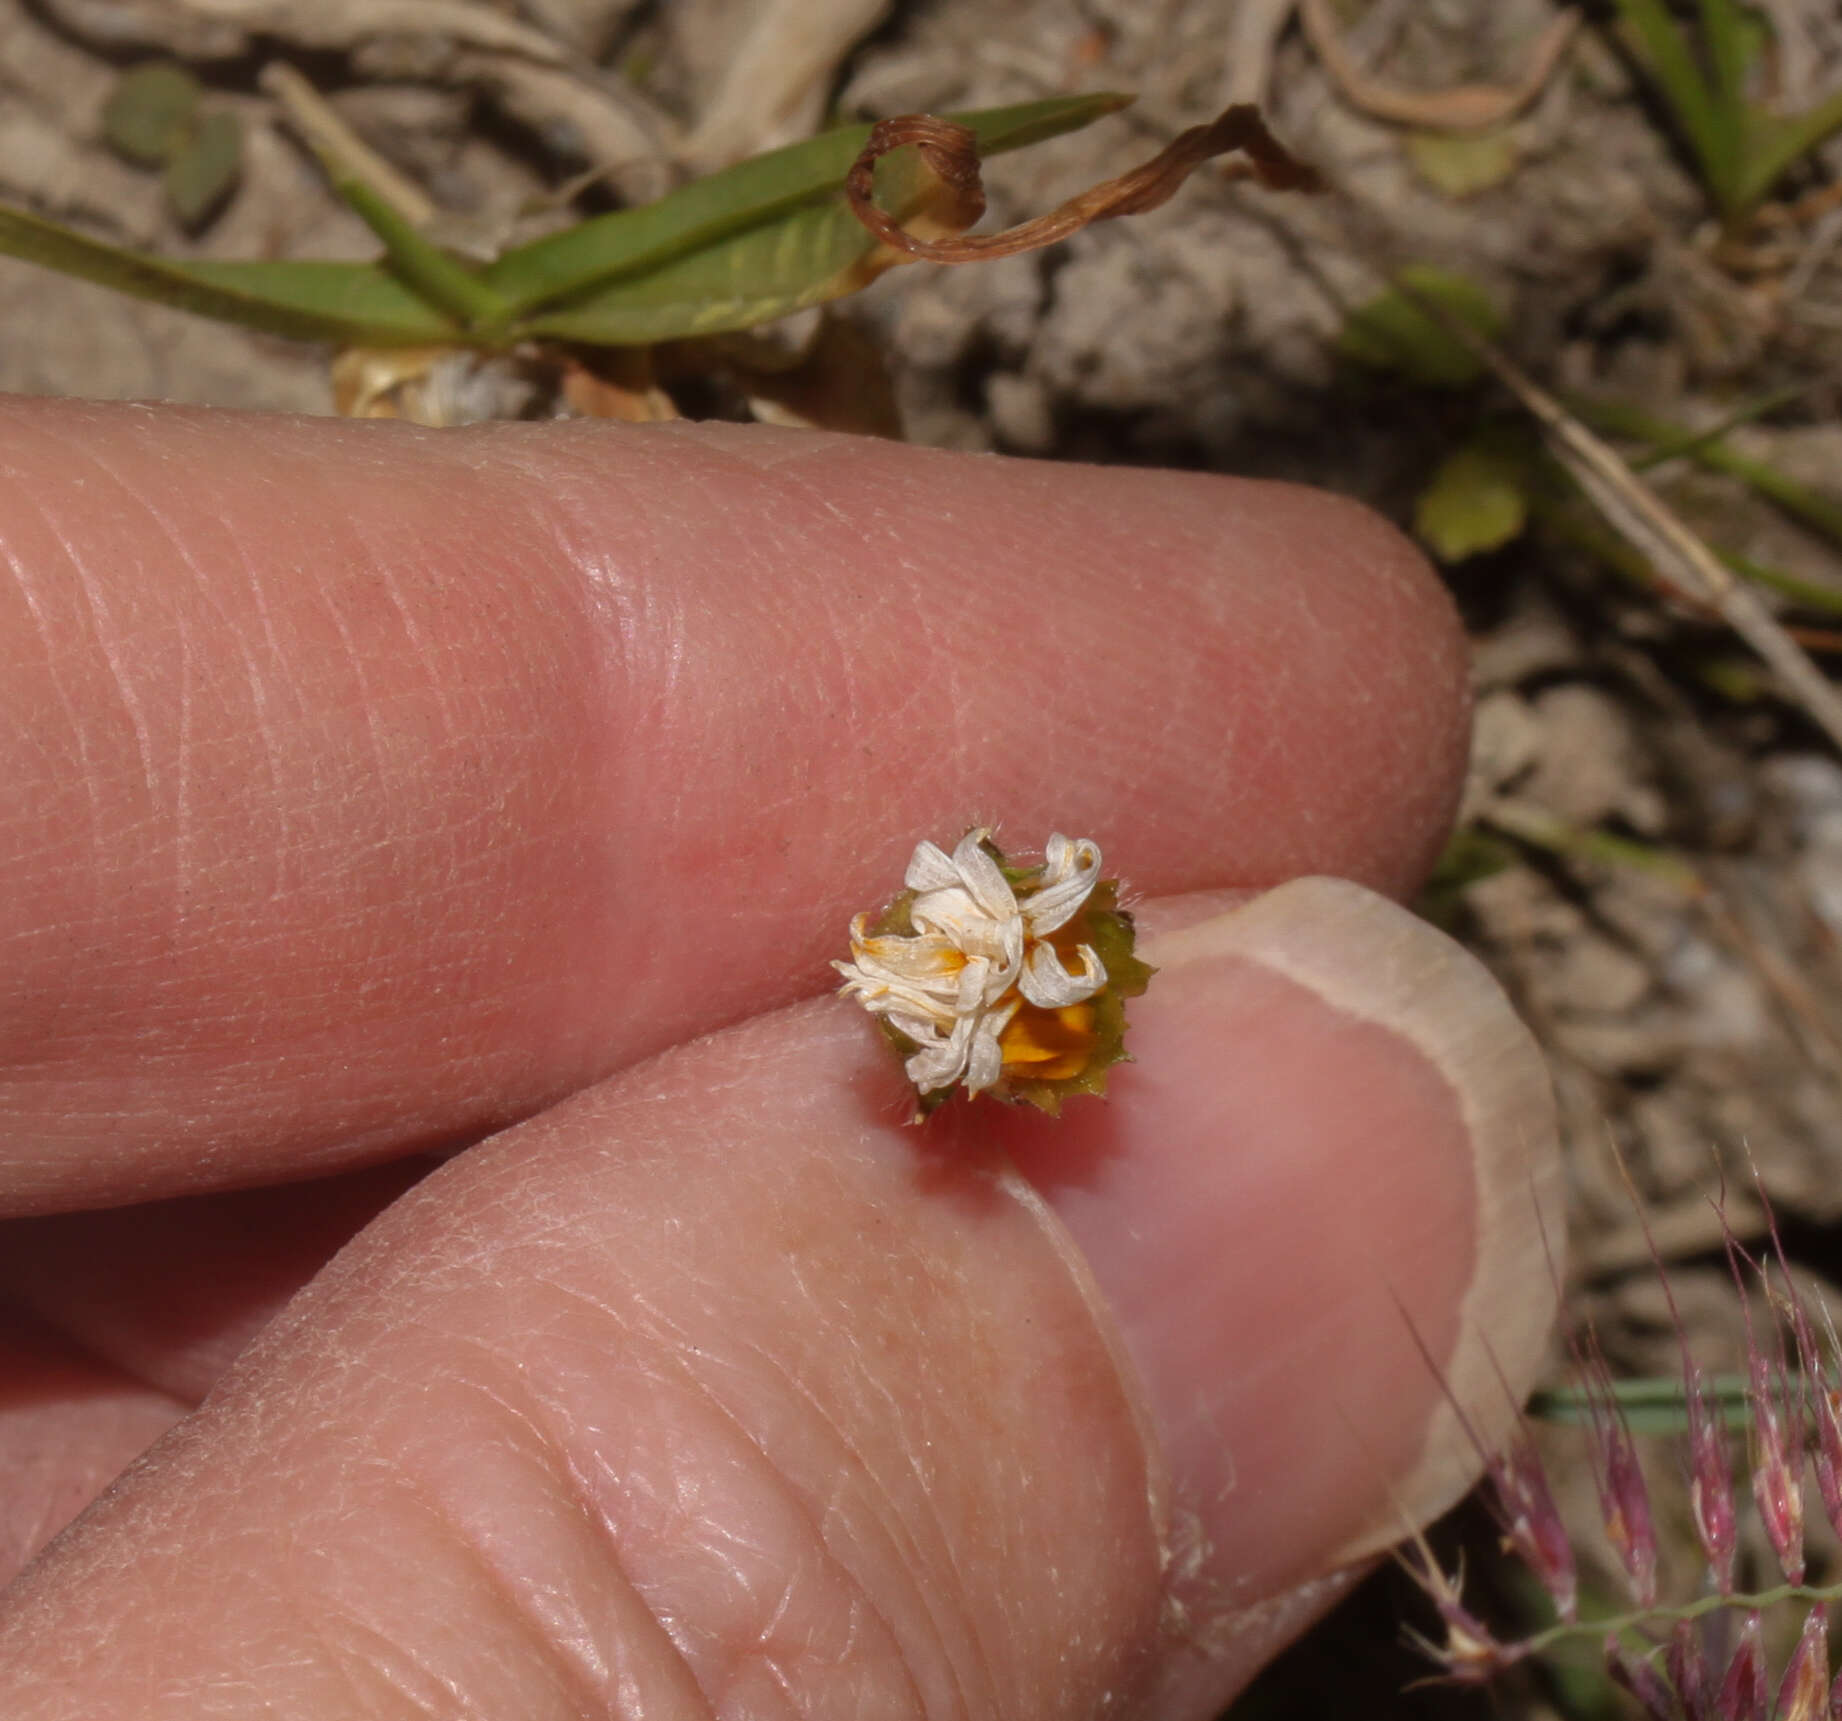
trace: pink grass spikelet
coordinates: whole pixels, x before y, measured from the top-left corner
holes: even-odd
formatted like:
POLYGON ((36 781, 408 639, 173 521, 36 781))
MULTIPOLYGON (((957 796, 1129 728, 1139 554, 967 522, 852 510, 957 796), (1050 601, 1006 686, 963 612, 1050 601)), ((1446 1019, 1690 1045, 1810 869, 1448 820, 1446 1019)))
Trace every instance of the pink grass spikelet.
MULTIPOLYGON (((1741 1302, 1747 1338, 1749 1395, 1752 1414, 1752 1493, 1785 1579, 1792 1584, 1802 1583, 1805 1571, 1802 1473, 1804 1453, 1801 1394, 1788 1367, 1780 1334, 1771 1355, 1755 1333, 1743 1287, 1741 1302)), ((1730 1255, 1739 1253, 1736 1243, 1729 1242, 1730 1255)))
POLYGON ((1842 1536, 1842 1396, 1831 1383, 1826 1359, 1835 1355, 1839 1347, 1827 1307, 1822 1308, 1828 1348, 1820 1341, 1806 1303, 1790 1273, 1774 1218, 1772 1222, 1772 1236, 1784 1283, 1783 1312, 1794 1341, 1798 1362, 1800 1398, 1808 1403, 1815 1436, 1810 1448, 1820 1500, 1828 1523, 1838 1536, 1842 1536))
POLYGON ((1690 1507, 1696 1533, 1720 1594, 1733 1594, 1738 1541, 1738 1527, 1729 1443, 1720 1415, 1707 1403, 1701 1369, 1692 1363, 1685 1371, 1685 1408, 1688 1426, 1687 1451, 1690 1507))
MULTIPOLYGON (((1782 1328, 1774 1321, 1769 1347, 1755 1330, 1747 1289, 1748 1271, 1759 1279, 1769 1310, 1779 1309, 1764 1262, 1753 1258, 1740 1243, 1720 1211, 1728 1263, 1737 1290, 1746 1339, 1752 1444, 1752 1493, 1786 1581, 1798 1585, 1804 1577, 1802 1471, 1804 1455, 1801 1379, 1789 1369, 1782 1328)), ((1760 1196, 1780 1268, 1784 1269, 1784 1253, 1775 1218, 1761 1191, 1760 1196)))
POLYGON ((1716 1713, 1725 1721, 1766 1721, 1768 1694, 1760 1614, 1753 1612, 1748 1615, 1720 1688, 1716 1713))
POLYGON ((1794 1400, 1777 1398, 1777 1390, 1783 1386, 1755 1367, 1752 1376, 1755 1452, 1751 1486, 1763 1522, 1787 1582, 1802 1583, 1805 1569, 1803 1550, 1802 1438, 1801 1423, 1794 1400))
POLYGON ((1593 1471, 1606 1537, 1624 1570, 1636 1605, 1647 1612, 1656 1606, 1658 1549, 1648 1492, 1630 1428, 1615 1395, 1608 1366, 1590 1327, 1574 1344, 1576 1366, 1582 1382, 1593 1439, 1593 1471))
POLYGON ((1633 1597, 1641 1609, 1656 1607, 1658 1550, 1646 1485, 1633 1442, 1621 1417, 1613 1423, 1614 1437, 1603 1454, 1603 1481, 1601 1499, 1607 1536, 1627 1573, 1633 1597))
POLYGON ((1659 1258, 1655 1263, 1683 1359, 1684 1406, 1687 1425, 1686 1453, 1691 1513, 1697 1537, 1721 1594, 1733 1594, 1738 1541, 1738 1529, 1730 1443, 1722 1416, 1708 1401, 1704 1371, 1693 1356, 1667 1275, 1659 1258))
POLYGON ((1820 1360, 1814 1369, 1807 1361, 1803 1366, 1811 1404, 1816 1437, 1813 1446, 1813 1461, 1819 1494, 1827 1521, 1838 1536, 1842 1538, 1842 1394, 1829 1384, 1821 1373, 1820 1360))
POLYGON ((1449 1573, 1439 1564, 1423 1534, 1416 1532, 1409 1543, 1396 1552, 1398 1561, 1438 1612, 1446 1633, 1444 1642, 1436 1644, 1411 1628, 1405 1634, 1409 1642, 1443 1670, 1444 1677, 1457 1684, 1483 1685, 1522 1658, 1523 1646, 1499 1642, 1487 1626, 1462 1604, 1462 1573, 1449 1573))
POLYGON ((1713 1707, 1714 1695, 1702 1628, 1697 1622, 1677 1620, 1667 1650, 1666 1661, 1670 1682, 1676 1693, 1687 1721, 1715 1721, 1713 1707))
POLYGON ((1738 1543, 1738 1528, 1730 1442, 1722 1416, 1708 1404, 1704 1371, 1693 1355, 1674 1292, 1636 1191, 1625 1171, 1649 1254, 1666 1303, 1683 1362, 1684 1405, 1687 1427, 1686 1455, 1691 1513, 1697 1537, 1721 1595, 1733 1594, 1738 1543))
POLYGON ((1823 1721, 1828 1713, 1829 1662, 1827 1608, 1823 1603, 1813 1604, 1798 1643, 1780 1683, 1773 1711, 1776 1721, 1823 1721))
POLYGON ((1543 1585, 1562 1621, 1577 1618, 1577 1571, 1571 1539, 1555 1501, 1535 1447, 1525 1429, 1509 1452, 1487 1461, 1496 1517, 1502 1527, 1504 1545, 1518 1556, 1543 1585))
POLYGON ((1614 1681, 1633 1696, 1652 1721, 1675 1721, 1681 1711, 1669 1683, 1648 1658, 1633 1651, 1614 1634, 1606 1638, 1604 1648, 1607 1671, 1614 1681))

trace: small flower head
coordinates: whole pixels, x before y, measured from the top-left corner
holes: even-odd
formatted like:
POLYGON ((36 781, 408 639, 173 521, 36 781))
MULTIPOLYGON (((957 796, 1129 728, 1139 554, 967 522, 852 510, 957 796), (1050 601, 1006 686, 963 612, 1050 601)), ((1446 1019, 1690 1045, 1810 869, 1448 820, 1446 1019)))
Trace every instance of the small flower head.
POLYGON ((1104 1093, 1106 1068, 1123 1058, 1124 999, 1142 992, 1152 970, 1134 957, 1132 920, 1116 908, 1117 882, 1100 878, 1100 853, 1094 842, 1053 834, 1037 867, 1012 867, 982 827, 966 833, 950 856, 930 841, 917 845, 905 876, 906 889, 878 917, 860 913, 851 924, 851 961, 833 964, 844 978, 843 994, 857 998, 881 1023, 902 1054, 925 1113, 958 1086, 1004 1099, 1024 1100, 1054 1114, 1067 1093, 1104 1093))

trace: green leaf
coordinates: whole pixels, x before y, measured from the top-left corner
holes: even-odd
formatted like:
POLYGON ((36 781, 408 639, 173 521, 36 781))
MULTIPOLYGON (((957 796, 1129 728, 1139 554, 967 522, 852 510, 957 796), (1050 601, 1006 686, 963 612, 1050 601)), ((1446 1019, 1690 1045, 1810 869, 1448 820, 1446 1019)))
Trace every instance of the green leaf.
POLYGON ((452 318, 464 331, 482 337, 484 344, 495 344, 509 322, 510 306, 475 271, 433 243, 395 205, 364 182, 335 171, 333 186, 386 246, 385 267, 425 303, 452 318))
POLYGON ((1746 146, 1744 110, 1725 102, 1698 66, 1684 31, 1671 16, 1663 0, 1616 0, 1617 9, 1643 62, 1658 85, 1703 172, 1711 195, 1724 216, 1735 212, 1739 184, 1744 172, 1746 146))
POLYGON ((153 168, 163 166, 178 148, 189 129, 202 90, 198 80, 184 67, 169 60, 147 62, 121 75, 102 112, 103 138, 116 152, 137 165, 153 168))
MULTIPOLYGON (((568 299, 577 310, 591 293, 674 262, 701 255, 712 258, 714 298, 734 297, 721 242, 793 221, 792 247, 809 246, 829 264, 835 254, 796 218, 813 205, 826 203, 850 214, 842 199, 842 180, 869 138, 869 125, 853 125, 759 156, 694 182, 652 204, 597 217, 504 254, 484 271, 485 280, 521 316, 568 299)), ((1001 154, 1083 127, 1129 104, 1130 96, 1102 93, 946 116, 972 128, 985 155, 1001 154)), ((893 175, 917 183, 912 163, 899 156, 878 163, 878 193, 893 175)), ((851 217, 863 255, 874 247, 874 239, 851 217)), ((696 281, 680 275, 681 286, 696 281)))
POLYGON ((0 252, 174 308, 291 338, 375 345, 412 345, 456 340, 461 332, 377 265, 327 262, 179 262, 109 246, 27 212, 0 206, 0 252))
POLYGON ((1470 885, 1508 869, 1519 861, 1519 852, 1506 839, 1468 823, 1454 832, 1413 904, 1415 913, 1456 937, 1459 933, 1466 890, 1470 885))
MULTIPOLYGON (((1369 368, 1400 373, 1415 383, 1436 387, 1465 387, 1482 375, 1482 362, 1399 288, 1390 288, 1351 314, 1339 336, 1337 350, 1343 356, 1369 368)), ((1413 292, 1433 302, 1487 338, 1498 338, 1504 322, 1484 288, 1466 277, 1427 265, 1408 265, 1399 272, 1400 281, 1413 292)))
POLYGON ((876 242, 844 204, 829 204, 797 210, 752 230, 729 235, 719 244, 620 279, 528 320, 520 326, 530 336, 614 345, 637 345, 741 330, 847 293, 860 284, 855 273, 876 242))
POLYGON ((1735 0, 1700 0, 1702 31, 1712 69, 1713 94, 1717 105, 1737 114, 1745 110, 1748 78, 1767 41, 1763 20, 1735 0))
POLYGON ((242 129, 236 114, 221 109, 207 114, 170 158, 165 174, 166 196, 181 224, 191 231, 202 227, 229 196, 240 176, 242 161, 242 129))
POLYGON ((1415 503, 1414 524, 1416 533, 1441 561, 1454 562, 1501 547, 1521 534, 1528 522, 1532 471, 1524 450, 1506 446, 1500 439, 1477 439, 1458 448, 1445 458, 1415 503))
POLYGON ((1740 206, 1748 209, 1763 199, 1788 170, 1842 127, 1842 90, 1838 90, 1803 114, 1787 118, 1755 113, 1752 118, 1751 141, 1752 146, 1739 187, 1740 206))

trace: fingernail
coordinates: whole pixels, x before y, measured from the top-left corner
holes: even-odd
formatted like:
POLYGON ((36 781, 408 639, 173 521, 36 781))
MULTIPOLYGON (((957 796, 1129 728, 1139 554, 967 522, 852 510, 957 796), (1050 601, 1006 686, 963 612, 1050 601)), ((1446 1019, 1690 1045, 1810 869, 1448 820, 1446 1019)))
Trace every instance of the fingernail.
POLYGON ((1131 1011, 1135 1063, 1116 1072, 1108 1105, 1070 1108, 1060 1123, 1021 1119, 1010 1143, 1016 1160, 1078 1242, 1140 1376, 1172 1478, 1173 1541, 1201 1549, 1194 1563, 1232 1588, 1211 1605, 1228 1614, 1386 1546, 1463 1495, 1480 1467, 1453 1400, 1487 1443, 1503 1439, 1540 1364, 1556 1305, 1550 1253, 1562 1248, 1560 1177, 1550 1080, 1535 1044, 1486 970, 1456 944, 1397 905, 1342 880, 1304 879, 1144 942, 1160 973, 1131 1011))

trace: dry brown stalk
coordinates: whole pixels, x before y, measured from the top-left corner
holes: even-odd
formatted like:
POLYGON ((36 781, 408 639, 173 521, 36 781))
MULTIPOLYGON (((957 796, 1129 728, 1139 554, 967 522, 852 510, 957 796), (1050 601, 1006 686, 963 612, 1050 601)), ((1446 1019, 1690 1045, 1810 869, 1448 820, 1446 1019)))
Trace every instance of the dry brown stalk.
POLYGON ((1554 20, 1537 41, 1521 78, 1509 85, 1469 84, 1436 91, 1408 91, 1369 76, 1351 57, 1339 34, 1329 0, 1300 0, 1300 18, 1311 44, 1339 92, 1351 104, 1372 117, 1389 122, 1441 130, 1480 130, 1505 122, 1532 102, 1546 85, 1583 20, 1579 10, 1569 10, 1554 20))
POLYGON ((1254 177, 1273 190, 1317 191, 1322 188, 1318 173, 1279 144, 1255 106, 1231 105, 1212 123, 1188 129, 1149 162, 1077 195, 1054 210, 994 235, 964 236, 962 231, 980 219, 985 207, 976 140, 968 129, 930 115, 899 116, 878 123, 846 178, 845 189, 855 215, 883 244, 907 257, 947 264, 994 260, 1051 245, 1097 221, 1152 210, 1168 200, 1198 166, 1218 156, 1238 151, 1245 159, 1226 165, 1228 173, 1254 177), (874 165, 885 153, 913 143, 940 187, 931 215, 954 236, 936 239, 905 231, 872 201, 874 165))

